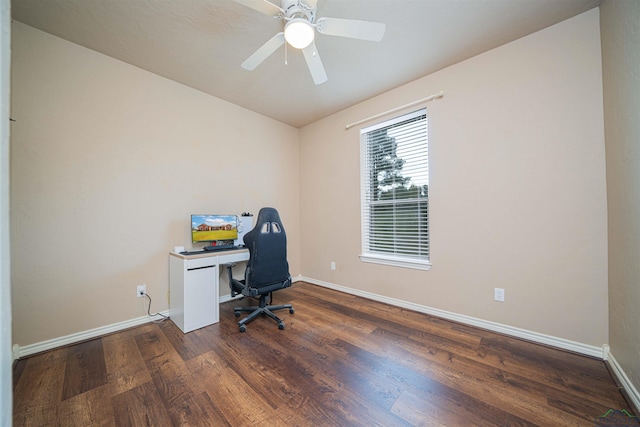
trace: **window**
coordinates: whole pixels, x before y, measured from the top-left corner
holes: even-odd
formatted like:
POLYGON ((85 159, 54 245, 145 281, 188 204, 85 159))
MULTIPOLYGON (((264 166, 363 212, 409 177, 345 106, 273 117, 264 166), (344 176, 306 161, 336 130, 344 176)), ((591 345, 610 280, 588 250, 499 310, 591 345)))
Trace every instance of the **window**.
POLYGON ((428 138, 426 108, 361 130, 362 242, 362 261, 371 262, 429 270, 428 185, 428 138))

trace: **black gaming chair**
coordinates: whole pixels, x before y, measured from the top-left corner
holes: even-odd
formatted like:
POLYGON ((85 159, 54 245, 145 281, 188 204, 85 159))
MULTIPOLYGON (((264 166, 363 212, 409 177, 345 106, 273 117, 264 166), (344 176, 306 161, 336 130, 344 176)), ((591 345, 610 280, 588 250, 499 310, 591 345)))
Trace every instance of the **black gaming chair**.
POLYGON ((239 322, 239 331, 246 332, 246 323, 253 320, 259 315, 265 315, 275 320, 278 324, 279 329, 284 329, 285 323, 272 312, 274 311, 288 308, 292 315, 294 310, 291 304, 277 305, 267 305, 267 296, 272 303, 272 292, 291 286, 292 280, 289 272, 286 251, 286 234, 277 210, 273 208, 262 208, 259 213, 254 228, 244 236, 244 244, 248 248, 250 255, 245 272, 245 280, 237 280, 233 278, 232 270, 233 264, 227 265, 232 298, 238 294, 259 299, 259 306, 234 308, 235 316, 239 317, 243 311, 251 314, 239 322))

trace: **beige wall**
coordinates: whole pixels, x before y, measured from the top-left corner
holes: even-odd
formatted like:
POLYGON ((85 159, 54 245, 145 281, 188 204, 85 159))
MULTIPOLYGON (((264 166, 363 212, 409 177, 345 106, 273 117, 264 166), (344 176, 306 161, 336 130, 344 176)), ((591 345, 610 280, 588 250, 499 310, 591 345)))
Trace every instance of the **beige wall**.
POLYGON ((640 391, 640 185, 640 86, 640 2, 633 0, 605 0, 601 8, 605 133, 606 140, 609 246, 609 328, 611 351, 635 387, 640 391))
POLYGON ((301 251, 303 275, 313 279, 591 345, 600 346, 608 342, 607 267, 607 227, 599 17, 597 8, 574 18, 418 80, 326 118, 301 130, 301 251), (360 262, 359 128, 344 131, 346 124, 441 91, 445 92, 444 98, 428 104, 430 151, 430 209, 432 270, 420 271, 360 262), (505 303, 492 301, 495 286, 506 289, 505 303), (336 271, 330 271, 330 261, 336 261, 336 271))
POLYGON ((14 342, 25 345, 138 317, 143 313, 134 291, 137 284, 146 283, 156 311, 167 309, 167 251, 176 244, 189 244, 189 213, 257 211, 264 204, 278 207, 287 226, 293 274, 596 346, 607 343, 607 227, 602 89, 598 11, 594 10, 562 23, 413 82, 299 130, 290 127, 18 23, 14 24, 12 163, 12 259, 14 342), (430 147, 432 269, 428 272, 360 263, 359 129, 344 131, 345 124, 442 90, 446 97, 428 104, 430 147), (506 303, 493 302, 493 287, 506 289, 506 303), (237 172, 231 179, 224 172, 237 172))
POLYGON ((23 346, 143 316, 142 300, 135 297, 136 285, 144 283, 153 299, 152 312, 168 309, 168 251, 176 245, 190 246, 190 213, 255 213, 266 204, 278 208, 288 231, 291 274, 299 275, 299 130, 16 22, 13 26, 12 101, 11 186, 12 262, 14 342, 23 346))

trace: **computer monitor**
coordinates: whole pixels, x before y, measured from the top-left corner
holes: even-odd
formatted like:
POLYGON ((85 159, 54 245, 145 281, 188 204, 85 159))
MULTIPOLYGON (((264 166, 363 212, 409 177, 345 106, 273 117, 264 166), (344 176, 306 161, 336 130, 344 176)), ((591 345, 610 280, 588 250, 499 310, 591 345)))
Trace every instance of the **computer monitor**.
POLYGON ((233 246, 234 240, 238 239, 238 217, 234 215, 200 214, 193 214, 191 217, 191 223, 192 243, 209 243, 204 248, 205 250, 209 249, 213 249, 219 246, 233 246))

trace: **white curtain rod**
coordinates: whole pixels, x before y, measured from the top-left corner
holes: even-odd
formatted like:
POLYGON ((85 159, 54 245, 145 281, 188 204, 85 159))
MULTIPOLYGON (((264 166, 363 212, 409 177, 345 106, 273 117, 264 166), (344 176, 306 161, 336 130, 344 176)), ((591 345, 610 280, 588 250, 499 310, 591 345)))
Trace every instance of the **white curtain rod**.
POLYGON ((361 124, 366 122, 386 115, 418 104, 428 102, 440 98, 444 97, 444 92, 440 90, 440 92, 398 107, 363 119, 346 125, 345 128, 347 130, 354 126, 361 124))

